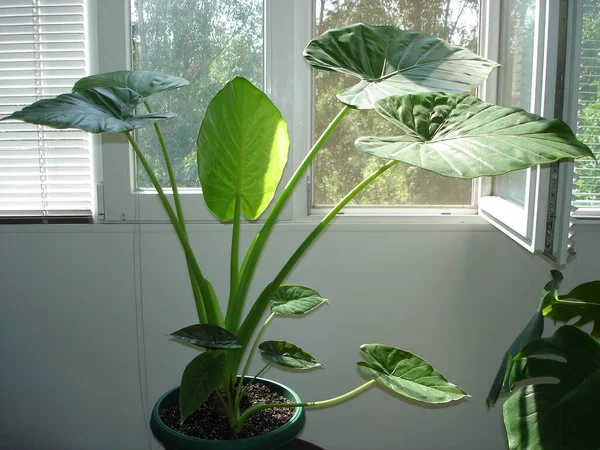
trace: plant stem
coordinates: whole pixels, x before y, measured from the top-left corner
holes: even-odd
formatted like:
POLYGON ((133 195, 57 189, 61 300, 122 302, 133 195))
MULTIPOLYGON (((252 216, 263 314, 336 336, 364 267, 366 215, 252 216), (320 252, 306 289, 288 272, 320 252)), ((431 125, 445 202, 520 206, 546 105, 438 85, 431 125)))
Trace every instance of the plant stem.
POLYGON ((222 403, 229 422, 230 426, 234 426, 237 420, 234 412, 223 396, 220 392, 218 388, 217 390, 214 391, 222 403))
MULTIPOLYGON (((172 190, 177 214, 180 225, 183 231, 187 235, 184 214, 172 165, 170 156, 161 129, 156 121, 153 125, 162 151, 172 190)), ((198 284, 186 255, 186 261, 198 316, 200 323, 208 323, 206 312, 198 284)), ((149 114, 153 112, 149 103, 145 100, 144 104, 149 114)))
POLYGON ((263 250, 267 239, 271 232, 276 221, 296 186, 330 135, 351 109, 346 104, 315 143, 300 165, 296 170, 277 200, 269 214, 262 228, 256 236, 247 252, 243 262, 240 278, 240 283, 238 291, 239 303, 236 309, 231 311, 232 318, 227 322, 232 326, 231 330, 237 331, 241 317, 243 307, 251 281, 253 277, 258 261, 263 250))
POLYGON ((236 427, 240 432, 246 420, 252 415, 262 410, 270 408, 295 407, 304 407, 308 408, 313 407, 323 407, 342 402, 348 399, 364 390, 374 384, 377 380, 370 380, 364 384, 345 394, 326 400, 314 402, 296 403, 263 404, 254 405, 245 410, 243 414, 241 414, 236 425, 236 427))
POLYGON ((251 381, 247 386, 249 386, 253 384, 256 380, 259 377, 271 367, 271 363, 267 363, 253 378, 251 381))
POLYGON ((151 181, 167 214, 169 217, 183 248, 186 257, 198 282, 200 290, 206 309, 208 321, 213 324, 223 326, 223 322, 219 306, 209 290, 207 283, 203 276, 185 233, 181 227, 179 221, 164 192, 160 184, 139 147, 129 132, 125 134, 151 181))
POLYGON ((248 372, 252 359, 260 340, 266 329, 275 316, 275 313, 271 313, 271 314, 265 321, 263 325, 257 334, 252 346, 247 356, 246 364, 243 369, 236 394, 236 400, 235 404, 238 405, 241 399, 241 394, 243 382, 245 376, 248 372))
POLYGON ((274 279, 261 293, 251 309, 239 330, 238 337, 238 342, 243 346, 248 342, 251 335, 275 292, 306 251, 337 214, 348 203, 360 192, 383 173, 392 167, 398 162, 393 160, 389 162, 374 172, 360 183, 341 200, 321 221, 297 249, 274 279))
POLYGON ((554 305, 559 305, 579 307, 583 307, 588 308, 588 307, 595 308, 600 308, 600 304, 581 301, 561 300, 556 300, 555 302, 545 308, 542 312, 544 316, 551 312, 554 305))

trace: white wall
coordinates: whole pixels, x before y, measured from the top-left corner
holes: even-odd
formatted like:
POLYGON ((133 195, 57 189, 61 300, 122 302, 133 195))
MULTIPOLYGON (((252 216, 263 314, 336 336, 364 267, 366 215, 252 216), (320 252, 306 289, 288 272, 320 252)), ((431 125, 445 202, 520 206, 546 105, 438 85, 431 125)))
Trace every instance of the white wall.
MULTIPOLYGON (((367 227, 335 225, 304 259, 288 281, 310 285, 332 300, 330 305, 303 319, 276 319, 265 337, 289 340, 303 346, 326 364, 323 370, 297 374, 272 370, 266 374, 292 386, 306 400, 319 400, 338 395, 364 382, 356 367, 361 343, 379 342, 398 346, 423 356, 451 380, 471 394, 472 398, 456 405, 436 408, 416 406, 376 387, 342 405, 308 413, 308 424, 302 437, 329 449, 467 449, 482 450, 505 449, 500 406, 488 412, 483 403, 503 352, 533 312, 551 266, 541 258, 530 255, 490 226, 439 226, 420 231, 416 225, 367 227)), ((173 233, 166 225, 146 225, 141 236, 141 290, 135 288, 134 232, 131 225, 98 225, 90 226, 11 226, 0 228, 0 287, 3 297, 0 308, 0 449, 146 449, 149 445, 141 399, 138 365, 136 330, 136 293, 141 294, 148 389, 150 402, 177 383, 182 369, 195 352, 169 340, 165 335, 192 322, 195 314, 181 253, 173 233)), ((194 226, 192 240, 206 275, 223 298, 227 288, 228 227, 213 225, 194 226)), ((600 276, 600 228, 580 227, 578 240, 579 258, 565 270, 565 288, 600 276)), ((282 225, 274 234, 257 280, 265 283, 306 234, 306 225, 282 225)))

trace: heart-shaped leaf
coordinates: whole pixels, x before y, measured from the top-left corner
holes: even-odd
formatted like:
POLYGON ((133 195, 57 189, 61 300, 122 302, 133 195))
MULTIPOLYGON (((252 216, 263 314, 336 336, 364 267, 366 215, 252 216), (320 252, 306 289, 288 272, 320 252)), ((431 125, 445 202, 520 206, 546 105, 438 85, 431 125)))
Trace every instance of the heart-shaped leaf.
POLYGON ((189 85, 189 82, 185 79, 158 72, 143 71, 137 70, 123 70, 93 75, 83 78, 76 82, 73 88, 73 92, 78 92, 92 88, 114 87, 127 88, 137 93, 142 100, 155 93, 175 89, 189 85))
POLYGON ((544 309, 544 314, 557 322, 567 322, 577 317, 580 317, 578 321, 572 325, 579 327, 586 325, 590 322, 594 322, 593 328, 590 334, 596 338, 600 338, 600 281, 593 281, 579 285, 567 294, 558 296, 559 303, 555 303, 551 304, 544 309))
POLYGON ((514 363, 513 358, 530 342, 541 337, 544 327, 544 322, 542 313, 538 311, 533 316, 505 353, 502 360, 500 367, 497 372, 493 383, 486 399, 488 407, 493 406, 497 401, 501 393, 505 393, 510 391, 509 380, 509 376, 514 363))
POLYGON ((416 32, 408 32, 392 26, 374 26, 362 24, 356 24, 330 30, 310 42, 304 52, 304 56, 310 65, 317 69, 340 72, 358 77, 361 81, 354 86, 339 93, 337 98, 343 103, 358 109, 372 109, 376 101, 392 95, 400 95, 418 92, 442 91, 452 93, 459 93, 469 91, 488 77, 491 71, 497 64, 481 57, 466 49, 452 45, 442 40, 416 32))
POLYGON ((503 413, 510 449, 528 449, 561 450, 565 449, 596 450, 600 447, 600 433, 598 433, 598 405, 600 405, 600 342, 574 326, 563 326, 557 330, 552 337, 535 340, 526 346, 515 363, 511 375, 511 385, 520 382, 537 383, 521 388, 504 403, 503 413), (556 380, 550 384, 551 380, 543 381, 549 377, 556 380), (557 357, 566 359, 566 362, 557 360, 557 357))
POLYGON ((180 420, 182 424, 194 411, 200 407, 219 386, 227 365, 227 359, 224 353, 220 352, 205 352, 194 358, 185 368, 182 376, 179 399, 180 413, 180 420))
POLYGON ((138 94, 127 88, 110 88, 91 89, 75 93, 63 94, 51 99, 44 99, 36 102, 0 120, 14 119, 59 129, 74 128, 93 133, 113 132, 117 133, 129 131, 161 120, 175 118, 177 114, 169 113, 156 113, 134 116, 133 112, 135 107, 139 102, 138 94))
POLYGON ((502 107, 486 103, 470 95, 417 94, 404 96, 395 96, 379 101, 376 105, 376 111, 392 123, 398 126, 401 134, 393 137, 361 137, 354 143, 358 150, 375 156, 404 162, 448 177, 467 178, 497 175, 543 163, 551 162, 564 158, 593 157, 591 150, 584 144, 578 141, 568 126, 564 122, 557 120, 549 121, 520 109, 502 107))
POLYGON ((362 353, 372 362, 357 362, 358 366, 373 379, 397 393, 412 399, 428 403, 444 403, 460 399, 468 395, 455 385, 451 383, 440 373, 431 366, 428 362, 413 354, 397 348, 380 344, 363 344, 360 349, 362 353))
POLYGON ((181 329, 171 334, 171 336, 200 347, 212 349, 238 349, 242 347, 237 342, 237 337, 227 330, 218 326, 210 324, 196 324, 181 329))
POLYGON ((316 368, 323 365, 306 351, 299 347, 291 343, 283 341, 266 341, 259 344, 259 349, 263 358, 272 364, 286 368, 303 370, 316 368))
POLYGON ((206 204, 214 215, 222 221, 233 221, 236 199, 240 197, 242 214, 251 221, 257 219, 271 202, 287 161, 289 146, 289 138, 286 124, 279 111, 266 95, 244 78, 238 77, 231 81, 213 98, 208 107, 198 135, 197 146, 199 176, 206 204))
POLYGON ((329 300, 322 298, 320 294, 314 290, 308 287, 297 285, 281 285, 278 289, 273 298, 271 307, 271 311, 276 314, 283 315, 301 315, 309 313, 329 300))

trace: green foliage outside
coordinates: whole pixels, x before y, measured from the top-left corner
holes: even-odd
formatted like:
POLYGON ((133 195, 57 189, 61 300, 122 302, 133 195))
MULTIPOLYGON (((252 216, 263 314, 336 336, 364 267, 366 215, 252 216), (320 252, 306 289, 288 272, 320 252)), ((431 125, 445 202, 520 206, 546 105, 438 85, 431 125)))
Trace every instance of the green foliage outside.
MULTIPOLYGON (((235 76, 242 75, 260 88, 263 82, 263 41, 262 0, 131 0, 133 29, 133 68, 172 74, 190 81, 189 89, 168 92, 154 101, 152 106, 155 111, 175 111, 181 116, 177 119, 163 125, 164 137, 170 148, 176 179, 180 187, 199 187, 196 157, 196 145, 197 133, 209 102, 222 87, 235 76)), ((162 186, 170 186, 170 181, 162 160, 162 153, 151 128, 136 132, 136 138, 147 157, 162 186)), ((137 167, 138 186, 149 189, 152 185, 144 173, 143 167, 137 167)))

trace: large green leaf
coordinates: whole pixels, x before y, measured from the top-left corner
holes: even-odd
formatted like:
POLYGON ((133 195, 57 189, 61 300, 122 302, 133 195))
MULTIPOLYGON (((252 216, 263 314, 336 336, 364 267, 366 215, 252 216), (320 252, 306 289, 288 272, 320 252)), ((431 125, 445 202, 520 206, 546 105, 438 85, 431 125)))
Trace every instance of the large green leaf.
POLYGON ((488 406, 493 406, 497 401, 501 393, 505 393, 510 391, 509 380, 509 376, 514 363, 513 358, 530 342, 541 337, 544 327, 543 315, 539 310, 533 316, 505 353, 487 397, 486 402, 488 406))
POLYGON ((74 128, 93 133, 114 132, 126 132, 165 119, 170 119, 178 115, 171 113, 156 113, 134 116, 133 112, 135 107, 139 102, 139 95, 128 88, 108 88, 90 89, 76 93, 63 94, 53 99, 44 99, 36 102, 0 120, 14 119, 59 129, 74 128))
POLYGON ((360 351, 372 362, 357 362, 359 367, 375 380, 397 393, 412 399, 428 403, 444 403, 460 399, 468 395, 455 385, 451 383, 440 373, 431 366, 428 362, 413 354, 397 348, 380 344, 363 344, 360 351))
POLYGON ((262 357, 272 364, 286 368, 303 370, 316 368, 323 365, 311 355, 303 349, 291 343, 283 341, 264 341, 258 346, 262 357))
POLYGON ((267 207, 272 199, 283 172, 287 159, 289 144, 287 126, 279 111, 266 95, 244 78, 238 77, 229 82, 210 102, 199 132, 197 144, 198 152, 198 170, 205 201, 213 214, 223 221, 233 221, 236 199, 241 198, 241 209, 246 218, 253 220, 258 218, 267 207))
POLYGON ((595 338, 600 338, 600 281, 593 281, 579 285, 567 294, 558 296, 559 303, 551 304, 544 309, 544 314, 557 322, 567 322, 579 316, 579 320, 572 325, 580 327, 594 321, 593 329, 591 333, 595 338))
POLYGON ((196 324, 181 329, 175 332, 171 333, 171 336, 200 347, 211 349, 238 349, 242 347, 237 342, 237 338, 229 331, 216 325, 208 324, 196 324))
POLYGON ((600 433, 598 433, 598 414, 600 402, 600 345, 597 340, 575 327, 566 325, 562 327, 550 338, 539 339, 532 342, 524 348, 511 373, 511 385, 520 382, 536 383, 521 388, 505 402, 503 414, 510 448, 521 450, 596 450, 600 448, 600 433))
POLYGON ((513 359, 530 342, 541 337, 544 329, 544 323, 542 309, 545 305, 555 300, 558 295, 558 290, 563 277, 561 272, 552 269, 551 274, 552 279, 544 286, 537 311, 517 337, 505 353, 499 369, 496 374, 494 381, 491 387, 486 400, 488 407, 492 406, 498 401, 500 394, 511 391, 510 382, 510 374, 514 363, 513 359))
POLYGON ((570 129, 564 122, 557 120, 549 121, 520 109, 502 107, 486 103, 470 95, 417 94, 404 96, 395 96, 379 101, 376 105, 377 112, 399 128, 400 135, 391 137, 361 137, 355 143, 358 150, 375 156, 404 162, 448 177, 467 178, 497 175, 543 163, 553 162, 562 158, 593 157, 592 151, 585 145, 578 141, 570 129))
POLYGON ((180 419, 182 423, 188 417, 205 402, 214 391, 218 388, 227 365, 227 359, 224 353, 220 352, 205 352, 193 359, 185 368, 182 376, 179 399, 180 413, 180 419))
POLYGON ((158 72, 143 71, 137 70, 123 70, 93 75, 83 78, 76 82, 73 88, 73 93, 92 88, 113 87, 128 88, 135 92, 143 99, 155 93, 179 88, 190 84, 185 79, 158 72))
POLYGON ((310 42, 304 52, 304 56, 310 65, 321 70, 334 71, 358 77, 361 81, 354 86, 339 93, 338 98, 341 102, 359 109, 372 109, 376 101, 389 96, 419 92, 443 91, 453 93, 468 92, 488 77, 491 71, 497 64, 481 57, 466 49, 452 45, 442 40, 416 32, 408 32, 392 26, 374 26, 362 24, 355 24, 348 26, 330 30, 310 42))
POLYGON ((276 314, 283 315, 303 315, 312 311, 320 306, 329 300, 322 298, 320 294, 314 290, 308 287, 297 285, 281 285, 278 289, 273 298, 271 306, 271 311, 276 314))

